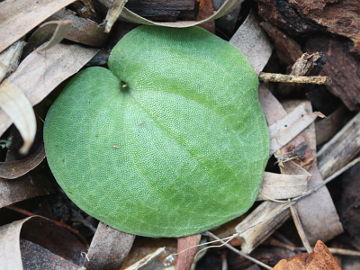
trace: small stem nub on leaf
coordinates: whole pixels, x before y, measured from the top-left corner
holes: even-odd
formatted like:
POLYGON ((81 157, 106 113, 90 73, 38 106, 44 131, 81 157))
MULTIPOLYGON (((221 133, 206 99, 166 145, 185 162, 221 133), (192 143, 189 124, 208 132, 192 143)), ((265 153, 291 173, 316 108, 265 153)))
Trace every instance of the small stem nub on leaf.
POLYGON ((129 88, 127 83, 123 81, 120 81, 120 88, 121 92, 125 93, 129 92, 129 88))

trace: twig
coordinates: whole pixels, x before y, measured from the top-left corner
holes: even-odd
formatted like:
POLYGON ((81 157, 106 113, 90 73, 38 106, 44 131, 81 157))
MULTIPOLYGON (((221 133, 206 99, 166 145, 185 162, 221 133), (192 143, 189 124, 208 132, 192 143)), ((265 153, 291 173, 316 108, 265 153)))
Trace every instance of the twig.
POLYGON ((297 210, 295 206, 290 206, 290 211, 296 228, 302 242, 305 248, 308 253, 312 252, 312 248, 307 238, 304 230, 299 217, 297 210))
POLYGON ((231 250, 243 257, 259 265, 264 268, 268 269, 272 269, 273 268, 266 264, 246 254, 235 248, 229 244, 224 242, 224 241, 212 233, 208 231, 207 234, 208 235, 213 238, 221 242, 222 243, 231 250))
POLYGON ((324 85, 322 84, 328 84, 330 81, 329 77, 325 76, 304 76, 290 75, 274 73, 270 73, 260 72, 259 77, 260 80, 266 82, 270 82, 291 83, 312 84, 324 85))

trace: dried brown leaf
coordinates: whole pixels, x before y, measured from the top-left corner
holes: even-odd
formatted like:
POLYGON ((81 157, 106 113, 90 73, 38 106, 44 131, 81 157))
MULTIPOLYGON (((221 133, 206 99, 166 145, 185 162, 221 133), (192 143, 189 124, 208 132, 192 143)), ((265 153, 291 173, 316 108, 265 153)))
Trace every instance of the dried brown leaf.
POLYGON ((279 261, 277 265, 272 270, 341 270, 341 268, 338 264, 336 260, 323 242, 319 240, 316 244, 312 253, 306 254, 299 254, 295 256, 288 259, 284 259, 279 261))
POLYGON ((178 238, 178 252, 177 250, 178 255, 175 270, 189 270, 194 261, 195 255, 197 251, 197 246, 200 242, 201 238, 201 234, 197 234, 182 238, 178 238))
MULTIPOLYGON (((38 52, 34 51, 23 60, 18 68, 6 81, 6 89, 15 89, 16 92, 22 91, 33 106, 42 100, 57 86, 63 81, 75 73, 91 59, 96 54, 97 50, 86 48, 76 45, 68 45, 58 44, 43 52, 38 52)), ((11 125, 12 121, 5 113, 6 112, 0 110, 0 135, 11 125)), ((30 123, 24 122, 24 128, 28 128, 33 131, 34 130, 29 127, 30 123)), ((14 102, 18 102, 20 101, 16 98, 14 102)), ((19 110, 23 110, 23 108, 19 108, 19 110)), ((2 87, 5 82, 3 82, 2 87)))
POLYGON ((72 22, 70 29, 65 38, 72 41, 86 45, 97 47, 102 46, 106 40, 108 36, 104 31, 104 28, 92 20, 83 18, 78 16, 72 11, 67 9, 63 9, 49 18, 53 20, 55 19, 58 20, 71 20, 72 22))
POLYGON ((15 70, 18 65, 25 43, 24 41, 18 41, 1 53, 0 54, 0 82, 11 72, 15 70))
POLYGON ((26 96, 22 90, 9 80, 7 79, 2 82, 0 86, 0 107, 4 113, 8 114, 7 115, 15 125, 19 131, 23 139, 23 145, 20 150, 21 153, 26 154, 29 150, 35 138, 36 130, 36 120, 34 112, 31 104, 26 96))
POLYGON ((88 260, 85 265, 86 269, 106 269, 110 270, 114 269, 118 269, 130 251, 135 238, 135 236, 130 234, 124 233, 112 228, 101 222, 100 222, 93 238, 89 249, 87 255, 88 260))
POLYGON ((44 160, 45 156, 44 146, 41 144, 36 151, 32 154, 24 158, 24 159, 12 161, 0 162, 0 176, 1 178, 10 179, 14 179, 24 175, 30 171, 35 168, 44 160))
POLYGON ((76 1, 74 0, 59 0, 55 1, 49 0, 10 0, 6 1, 0 2, 0 52, 8 47, 38 25, 47 18, 64 7, 76 1))
POLYGON ((280 174, 265 172, 263 181, 258 195, 257 200, 282 199, 286 199, 295 197, 301 195, 307 188, 309 175, 292 175, 280 174))
POLYGON ((80 266, 82 259, 81 254, 86 248, 84 245, 77 237, 67 230, 56 225, 48 219, 36 216, 35 216, 15 221, 9 224, 0 227, 0 251, 0 261, 1 269, 8 270, 22 270, 23 268, 21 251, 20 246, 20 237, 27 240, 40 245, 52 252, 80 266))

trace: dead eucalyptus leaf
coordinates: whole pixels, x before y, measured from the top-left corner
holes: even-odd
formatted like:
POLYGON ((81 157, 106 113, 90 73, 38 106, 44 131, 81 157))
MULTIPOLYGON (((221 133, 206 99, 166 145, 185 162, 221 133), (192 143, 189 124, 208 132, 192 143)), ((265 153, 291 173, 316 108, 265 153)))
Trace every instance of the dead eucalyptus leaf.
POLYGON ((259 25, 258 21, 253 13, 249 13, 246 19, 231 38, 229 42, 236 47, 246 56, 248 60, 252 65, 255 71, 259 74, 263 69, 267 63, 272 53, 272 48, 268 39, 259 25))
POLYGON ((0 208, 9 205, 31 198, 50 194, 50 193, 54 192, 54 188, 52 184, 48 180, 47 178, 43 177, 38 177, 27 174, 17 179, 10 181, 8 179, 4 179, 0 178, 0 208))
MULTIPOLYGON (((123 9, 121 15, 120 13, 120 18, 126 21, 134 23, 150 25, 156 25, 170 27, 181 28, 193 26, 201 24, 210 21, 214 20, 223 16, 228 13, 240 3, 244 0, 226 0, 220 8, 207 18, 199 21, 188 21, 166 22, 158 22, 152 21, 138 15, 125 7, 123 9)), ((114 0, 99 0, 105 7, 110 8, 114 0)))
POLYGON ((300 105, 297 107, 285 117, 269 126, 269 130, 271 139, 270 148, 270 152, 273 153, 277 150, 284 146, 292 140, 314 121, 318 116, 314 113, 309 113, 305 111, 305 107, 302 105, 300 105))
POLYGON ((71 20, 63 20, 61 21, 49 21, 39 26, 34 32, 31 36, 29 40, 29 45, 36 47, 40 46, 40 44, 44 44, 36 50, 43 51, 48 49, 60 42, 66 36, 70 29, 72 22, 71 20))
MULTIPOLYGON (((8 89, 16 89, 13 91, 22 91, 29 101, 31 105, 35 105, 45 98, 51 91, 63 81, 81 69, 97 52, 98 50, 86 48, 76 45, 68 45, 58 44, 43 52, 38 52, 34 51, 23 60, 16 71, 6 80, 6 85, 2 84, 1 87, 6 87, 5 91, 9 91, 8 89)), ((0 135, 11 125, 12 121, 5 112, 0 110, 0 135)), ((33 121, 25 124, 24 128, 34 125, 33 121)), ((26 116, 32 121, 30 116, 26 116)), ((34 128, 30 130, 34 133, 34 128)), ((19 108, 19 110, 23 110, 23 108, 19 108)))
POLYGON ((110 7, 108 11, 105 19, 103 24, 105 24, 105 32, 108 33, 110 32, 113 25, 116 21, 120 15, 125 5, 128 0, 114 0, 110 7))
POLYGON ((55 1, 51 0, 10 0, 6 1, 0 2, 0 52, 22 37, 31 30, 47 18, 62 8, 76 1, 77 0, 59 0, 55 1))
POLYGON ((72 41, 86 45, 97 47, 100 47, 106 40, 108 35, 104 31, 104 27, 89 19, 83 18, 78 16, 72 11, 67 9, 63 9, 50 17, 51 20, 71 20, 72 22, 69 31, 64 38, 72 41))
POLYGON ((20 246, 20 238, 33 242, 66 259, 80 266, 82 259, 81 253, 87 248, 77 237, 67 230, 50 221, 49 219, 37 216, 33 216, 20 220, 15 221, 9 224, 0 227, 0 261, 1 269, 6 270, 23 270, 22 256, 20 246))
POLYGON ((35 168, 44 160, 45 156, 44 146, 41 144, 36 151, 32 154, 28 156, 23 159, 19 160, 3 162, 0 162, 0 177, 3 178, 10 179, 14 179, 24 175, 30 171, 35 168))
POLYGON ((190 269, 190 268, 193 263, 197 250, 197 245, 199 245, 201 239, 201 235, 199 234, 195 234, 197 235, 193 235, 181 238, 178 238, 178 247, 177 254, 178 252, 177 260, 175 268, 175 270, 186 270, 190 269))
POLYGON ((11 119, 19 131, 23 139, 23 145, 20 150, 21 153, 26 154, 29 150, 34 140, 36 132, 36 120, 34 112, 31 104, 21 89, 11 82, 11 80, 4 80, 0 86, 0 107, 11 119))
POLYGON ((21 56, 25 43, 24 41, 18 41, 1 53, 0 54, 0 82, 11 72, 15 70, 18 65, 21 56))
POLYGON ((307 188, 309 175, 295 175, 279 174, 275 173, 265 172, 263 181, 258 195, 257 200, 282 199, 286 199, 295 197, 301 195, 307 188))
POLYGON ((93 238, 89 249, 87 255, 88 260, 85 264, 86 269, 106 269, 110 270, 114 269, 118 269, 130 251, 135 238, 135 235, 128 234, 117 230, 112 228, 101 222, 100 222, 93 238))

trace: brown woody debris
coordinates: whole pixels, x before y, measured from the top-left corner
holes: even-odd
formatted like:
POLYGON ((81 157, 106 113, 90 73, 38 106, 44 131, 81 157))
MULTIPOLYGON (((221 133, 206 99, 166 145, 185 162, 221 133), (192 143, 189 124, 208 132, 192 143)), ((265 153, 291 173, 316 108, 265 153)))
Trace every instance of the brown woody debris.
POLYGON ((290 38, 277 28, 272 25, 271 24, 266 22, 264 22, 260 23, 261 26, 272 40, 275 46, 276 50, 276 52, 280 60, 287 65, 291 65, 292 64, 302 55, 302 51, 301 48, 297 42, 290 38))
POLYGON ((288 259, 284 259, 280 260, 278 264, 272 270, 341 270, 340 266, 337 263, 336 259, 332 255, 327 247, 323 242, 319 240, 316 244, 312 253, 306 254, 299 254, 295 256, 288 259))
POLYGON ((347 50, 342 42, 326 37, 319 37, 310 40, 307 42, 306 47, 309 52, 312 52, 320 50, 325 54, 327 60, 320 74, 330 77, 333 82, 327 86, 327 89, 342 100, 345 105, 351 110, 360 110, 360 64, 347 50))

